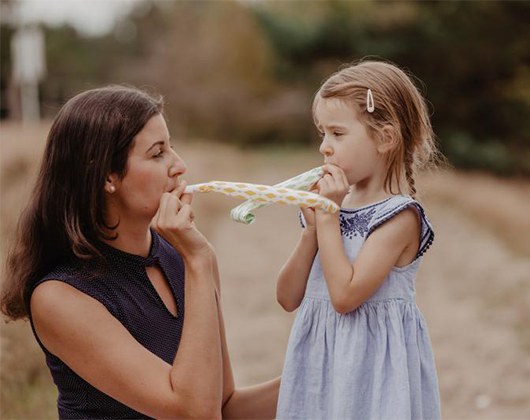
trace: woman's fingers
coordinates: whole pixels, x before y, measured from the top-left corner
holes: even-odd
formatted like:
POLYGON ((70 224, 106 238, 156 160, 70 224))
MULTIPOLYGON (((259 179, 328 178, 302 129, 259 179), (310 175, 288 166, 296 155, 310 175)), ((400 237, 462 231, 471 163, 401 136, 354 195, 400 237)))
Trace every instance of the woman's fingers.
POLYGON ((176 196, 176 197, 180 199, 187 185, 187 182, 184 180, 182 180, 179 184, 171 193, 172 194, 176 196))
POLYGON ((176 196, 179 200, 181 204, 191 204, 193 197, 193 193, 184 193, 185 189, 187 185, 187 181, 183 180, 182 180, 179 185, 175 190, 171 192, 171 194, 176 196))
POLYGON ((153 225, 157 230, 166 229, 174 224, 175 219, 179 212, 182 206, 182 204, 175 193, 174 192, 170 193, 164 193, 161 198, 159 207, 153 219, 153 225))
POLYGON ((191 205, 193 197, 193 193, 185 193, 181 195, 180 199, 183 205, 184 204, 191 205))
POLYGON ((157 226, 160 224, 162 217, 163 214, 165 214, 167 206, 168 195, 169 194, 165 193, 161 197, 159 206, 157 211, 153 219, 155 226, 157 226))
POLYGON ((206 239, 196 228, 194 222, 194 213, 191 204, 192 194, 183 194, 187 183, 183 182, 171 192, 167 192, 162 195, 157 213, 153 219, 153 227, 184 257, 198 256, 200 254, 209 256, 212 251, 212 247, 206 239))
POLYGON ((192 223, 194 219, 194 215, 193 208, 188 204, 183 204, 177 216, 178 219, 185 224, 189 222, 190 223, 192 223))

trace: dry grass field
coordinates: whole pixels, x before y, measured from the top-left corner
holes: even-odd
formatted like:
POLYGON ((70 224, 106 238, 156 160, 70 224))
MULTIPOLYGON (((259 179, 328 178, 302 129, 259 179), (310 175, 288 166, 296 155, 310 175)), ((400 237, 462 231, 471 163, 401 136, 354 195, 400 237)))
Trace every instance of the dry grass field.
MULTIPOLYGON (((438 368, 443 407, 443 417, 449 419, 530 419, 530 188, 530 180, 499 180, 487 175, 444 171, 422 175, 420 183, 424 191, 422 199, 436 231, 436 241, 426 256, 417 282, 418 302, 428 322, 438 368)), ((255 223, 248 226, 231 222, 228 211, 239 201, 216 194, 205 194, 194 197, 198 226, 210 239, 217 250, 222 278, 223 302, 229 344, 237 385, 249 385, 280 374, 293 314, 286 314, 275 301, 275 276, 297 240, 299 230, 296 208, 273 206, 258 211, 255 223)), ((1 324, 1 398, 0 419, 40 419, 57 417, 55 403, 56 393, 41 352, 32 336, 28 323, 12 322, 1 324)), ((272 150, 267 152, 239 151, 230 147, 198 141, 176 141, 175 148, 188 163, 188 182, 196 182, 216 179, 255 182, 272 184, 320 164, 317 151, 272 150)), ((19 213, 29 195, 48 125, 24 126, 6 123, 0 128, 1 248, 2 262, 19 213)))

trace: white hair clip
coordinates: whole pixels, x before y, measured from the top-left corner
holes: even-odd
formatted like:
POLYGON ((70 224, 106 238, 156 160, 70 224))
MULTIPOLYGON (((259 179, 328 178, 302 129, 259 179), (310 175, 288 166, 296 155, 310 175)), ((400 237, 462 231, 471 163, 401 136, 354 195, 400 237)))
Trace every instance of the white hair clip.
POLYGON ((366 100, 367 111, 370 113, 373 113, 375 109, 374 99, 372 93, 371 89, 367 89, 367 93, 366 100))

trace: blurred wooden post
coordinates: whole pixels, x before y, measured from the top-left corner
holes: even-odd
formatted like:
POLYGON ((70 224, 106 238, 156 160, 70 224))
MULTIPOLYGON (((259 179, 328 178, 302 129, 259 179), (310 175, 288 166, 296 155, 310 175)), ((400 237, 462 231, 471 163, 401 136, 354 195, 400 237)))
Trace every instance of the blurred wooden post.
POLYGON ((37 26, 31 26, 24 26, 17 30, 12 39, 11 43, 13 62, 13 77, 14 83, 20 87, 21 111, 23 122, 35 121, 40 119, 39 89, 39 83, 46 74, 45 63, 44 36, 41 29, 37 26))

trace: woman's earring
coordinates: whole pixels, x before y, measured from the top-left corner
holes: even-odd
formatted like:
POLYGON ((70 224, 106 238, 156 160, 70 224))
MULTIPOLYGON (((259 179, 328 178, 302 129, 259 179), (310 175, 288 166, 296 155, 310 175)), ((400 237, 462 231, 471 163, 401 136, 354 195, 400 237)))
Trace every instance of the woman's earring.
POLYGON ((367 89, 366 104, 367 108, 367 112, 372 113, 374 112, 375 108, 374 100, 371 89, 367 89))
POLYGON ((109 193, 113 194, 116 190, 115 186, 111 185, 108 190, 109 190, 109 193))

